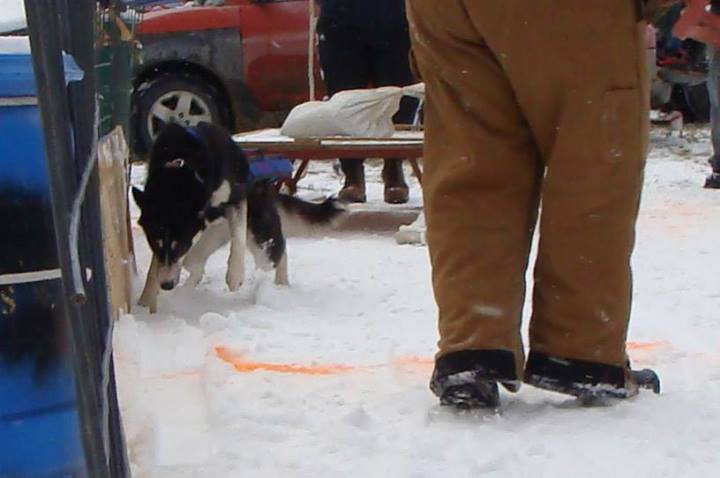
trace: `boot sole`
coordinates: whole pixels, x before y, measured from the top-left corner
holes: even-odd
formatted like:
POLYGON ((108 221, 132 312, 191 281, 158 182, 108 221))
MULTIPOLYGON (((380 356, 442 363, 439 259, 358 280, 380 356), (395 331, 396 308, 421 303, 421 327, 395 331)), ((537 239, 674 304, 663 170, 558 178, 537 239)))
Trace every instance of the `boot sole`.
POLYGON ((451 386, 442 392, 440 399, 441 406, 450 406, 458 409, 465 410, 484 408, 489 408, 494 409, 499 407, 500 403, 498 385, 494 382, 477 382, 451 386))

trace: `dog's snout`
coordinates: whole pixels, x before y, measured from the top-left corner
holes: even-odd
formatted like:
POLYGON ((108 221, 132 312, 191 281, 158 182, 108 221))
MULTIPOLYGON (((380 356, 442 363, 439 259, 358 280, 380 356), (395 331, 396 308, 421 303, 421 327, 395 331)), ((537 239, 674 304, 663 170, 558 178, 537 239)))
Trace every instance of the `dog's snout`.
POLYGON ((175 285, 174 281, 166 281, 161 283, 161 288, 166 291, 170 291, 174 289, 175 285))
POLYGON ((170 291, 174 289, 179 281, 180 275, 180 267, 178 263, 176 263, 169 266, 165 265, 161 265, 157 275, 160 286, 162 290, 166 291, 170 291))

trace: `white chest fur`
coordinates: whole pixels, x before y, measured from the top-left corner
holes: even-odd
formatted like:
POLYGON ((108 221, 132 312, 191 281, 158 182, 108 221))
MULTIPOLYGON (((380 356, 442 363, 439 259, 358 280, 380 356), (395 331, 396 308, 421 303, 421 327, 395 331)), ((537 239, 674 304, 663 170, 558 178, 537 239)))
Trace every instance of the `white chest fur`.
POLYGON ((219 188, 212 193, 211 199, 210 203, 212 207, 217 207, 224 203, 228 202, 230 198, 231 190, 230 183, 226 180, 222 182, 219 188))

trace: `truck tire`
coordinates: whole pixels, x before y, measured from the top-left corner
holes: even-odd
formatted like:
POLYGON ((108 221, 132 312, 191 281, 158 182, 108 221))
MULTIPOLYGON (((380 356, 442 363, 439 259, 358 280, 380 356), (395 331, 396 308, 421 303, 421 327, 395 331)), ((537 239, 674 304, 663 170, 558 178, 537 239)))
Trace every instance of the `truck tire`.
POLYGON ((136 91, 137 99, 137 112, 135 130, 138 136, 139 146, 144 152, 149 152, 154 140, 165 125, 172 122, 178 123, 188 126, 195 126, 202 121, 214 123, 227 127, 224 120, 227 116, 220 105, 220 95, 207 81, 195 76, 182 74, 164 74, 138 87, 136 91))

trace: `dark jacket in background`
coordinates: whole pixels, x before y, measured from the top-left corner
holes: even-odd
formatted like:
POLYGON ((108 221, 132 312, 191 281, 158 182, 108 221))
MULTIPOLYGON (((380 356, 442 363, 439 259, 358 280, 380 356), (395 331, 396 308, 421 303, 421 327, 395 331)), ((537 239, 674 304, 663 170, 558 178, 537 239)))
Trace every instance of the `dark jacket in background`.
POLYGON ((399 28, 407 29, 407 22, 405 10, 405 0, 317 0, 321 7, 321 13, 318 27, 322 30, 338 28, 342 29, 346 28, 376 30, 391 30, 399 28))
MULTIPOLYGON (((404 86, 412 84, 415 80, 409 66, 410 39, 405 11, 405 0, 319 0, 321 11, 318 25, 320 58, 328 93, 333 94, 342 90, 389 86, 404 86)), ((404 116, 412 117, 415 112, 408 109, 404 116)))

